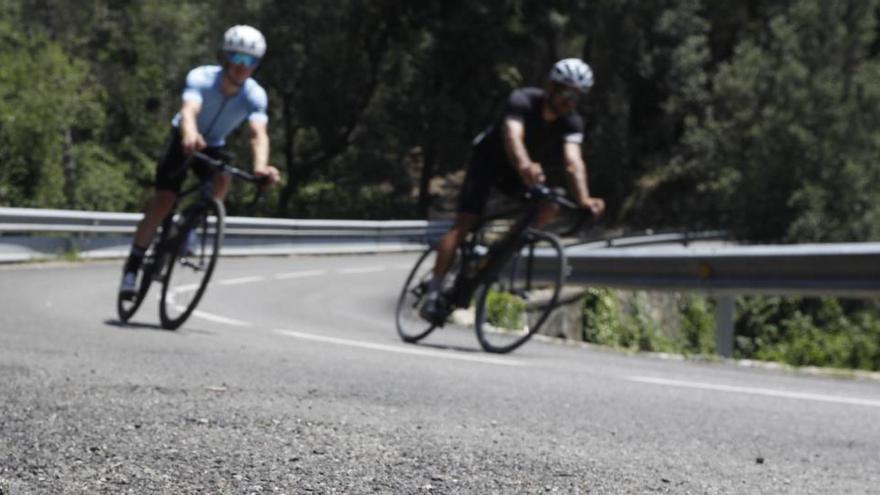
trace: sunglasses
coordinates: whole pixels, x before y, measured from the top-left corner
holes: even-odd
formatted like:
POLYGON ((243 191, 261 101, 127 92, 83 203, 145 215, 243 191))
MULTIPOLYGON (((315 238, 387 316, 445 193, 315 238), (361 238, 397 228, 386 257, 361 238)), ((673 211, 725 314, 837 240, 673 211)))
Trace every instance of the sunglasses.
POLYGON ((573 101, 578 101, 581 95, 581 93, 573 89, 566 88, 557 90, 557 94, 562 98, 566 100, 573 101))
POLYGON ((236 52, 226 52, 226 58, 228 62, 232 64, 244 66, 248 68, 253 68, 259 63, 260 59, 252 55, 236 52))

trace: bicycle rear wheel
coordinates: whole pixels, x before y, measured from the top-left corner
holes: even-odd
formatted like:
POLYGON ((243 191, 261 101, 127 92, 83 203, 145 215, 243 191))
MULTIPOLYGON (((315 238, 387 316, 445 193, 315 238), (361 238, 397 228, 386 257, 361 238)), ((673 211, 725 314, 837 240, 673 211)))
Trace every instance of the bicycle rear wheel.
MULTIPOLYGON (((397 303, 396 314, 396 324, 398 333, 403 341, 413 343, 422 339, 432 332, 438 325, 432 324, 420 317, 419 312, 427 293, 428 285, 433 276, 433 269, 436 258, 436 248, 431 247, 420 256, 405 282, 397 303)), ((456 259, 444 281, 441 293, 445 293, 454 283, 455 277, 458 272, 458 260, 459 256, 457 250, 456 259)))
POLYGON ((436 249, 432 246, 422 254, 409 274, 405 282, 399 297, 396 309, 396 324, 398 333, 403 341, 411 343, 417 342, 432 332, 438 326, 421 318, 419 312, 428 288, 428 284, 432 277, 432 271, 436 257, 436 249))
POLYGON ((195 309, 205 291, 215 267, 223 239, 225 211, 223 204, 215 199, 211 199, 182 216, 176 241, 170 243, 172 250, 166 269, 160 304, 160 318, 163 328, 176 329, 184 323, 195 309))
POLYGON ((479 285, 476 291, 476 307, 475 330, 481 347, 487 352, 507 353, 521 346, 539 330, 555 307, 562 286, 566 268, 566 258, 559 239, 552 234, 530 230, 515 253, 498 274, 489 277, 479 285))

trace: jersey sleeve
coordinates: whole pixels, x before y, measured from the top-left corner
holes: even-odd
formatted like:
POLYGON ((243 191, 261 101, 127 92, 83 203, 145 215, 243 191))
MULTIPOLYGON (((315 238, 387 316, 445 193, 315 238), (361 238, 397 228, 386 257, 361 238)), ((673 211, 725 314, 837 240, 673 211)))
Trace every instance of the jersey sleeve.
POLYGON ((185 86, 182 96, 183 102, 190 101, 200 103, 203 101, 202 92, 204 85, 204 75, 200 68, 195 68, 187 74, 185 86))
POLYGON ((530 106, 530 102, 527 94, 521 89, 517 89, 512 91, 508 99, 504 112, 504 120, 511 119, 520 121, 524 121, 528 112, 530 106))
POLYGON ((268 104, 268 97, 266 92, 261 86, 255 86, 254 90, 249 95, 250 111, 248 115, 248 122, 260 122, 265 123, 269 121, 267 112, 268 104))
POLYGON ((567 117, 564 122, 563 133, 563 141, 566 143, 582 144, 584 139, 584 123, 582 117, 575 113, 567 117))

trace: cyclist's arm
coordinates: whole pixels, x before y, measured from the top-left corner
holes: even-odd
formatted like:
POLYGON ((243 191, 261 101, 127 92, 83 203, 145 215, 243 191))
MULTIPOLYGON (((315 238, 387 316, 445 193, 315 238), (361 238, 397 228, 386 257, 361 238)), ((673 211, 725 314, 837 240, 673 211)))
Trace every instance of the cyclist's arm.
POLYGON ((522 121, 514 118, 505 118, 503 125, 503 138, 505 150, 509 160, 514 168, 528 187, 544 181, 544 177, 543 171, 540 165, 532 161, 525 146, 525 127, 522 121))
POLYGON ((581 207, 591 209, 596 215, 601 214, 604 209, 604 201, 598 198, 592 198, 589 193, 587 169, 582 157, 581 144, 574 142, 565 142, 563 151, 564 155, 565 167, 571 188, 577 202, 581 207))
POLYGON ((253 161, 253 168, 255 172, 265 170, 268 165, 269 150, 270 148, 266 122, 253 121, 249 121, 250 139, 253 161))
POLYGON ((196 150, 200 150, 206 146, 204 139, 198 131, 197 122, 197 117, 201 109, 201 100, 185 99, 180 110, 180 126, 182 145, 185 153, 188 154, 196 150))
POLYGON ((253 170, 256 176, 269 176, 271 184, 280 181, 280 173, 276 168, 269 165, 269 158, 270 144, 268 132, 267 130, 268 126, 266 122, 258 120, 249 120, 250 142, 253 159, 253 170))

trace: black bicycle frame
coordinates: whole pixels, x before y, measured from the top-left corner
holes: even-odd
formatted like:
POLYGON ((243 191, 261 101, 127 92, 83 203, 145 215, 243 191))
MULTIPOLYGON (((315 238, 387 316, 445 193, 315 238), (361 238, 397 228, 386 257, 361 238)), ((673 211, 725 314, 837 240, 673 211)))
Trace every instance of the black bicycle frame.
MULTIPOLYGON (((522 215, 510 229, 508 234, 497 243, 491 246, 488 252, 485 256, 486 264, 478 269, 473 275, 466 273, 467 267, 462 264, 452 290, 452 302, 455 306, 462 307, 468 306, 475 290, 481 283, 498 275, 504 267, 508 260, 514 255, 520 241, 537 216, 538 212, 537 203, 528 208, 526 213, 522 215)), ((527 276, 530 286, 532 266, 531 255, 533 251, 533 246, 530 251, 527 276)), ((481 223, 474 232, 478 232, 490 219, 481 223)), ((462 258, 464 259, 467 249, 473 249, 462 246, 462 258)))

